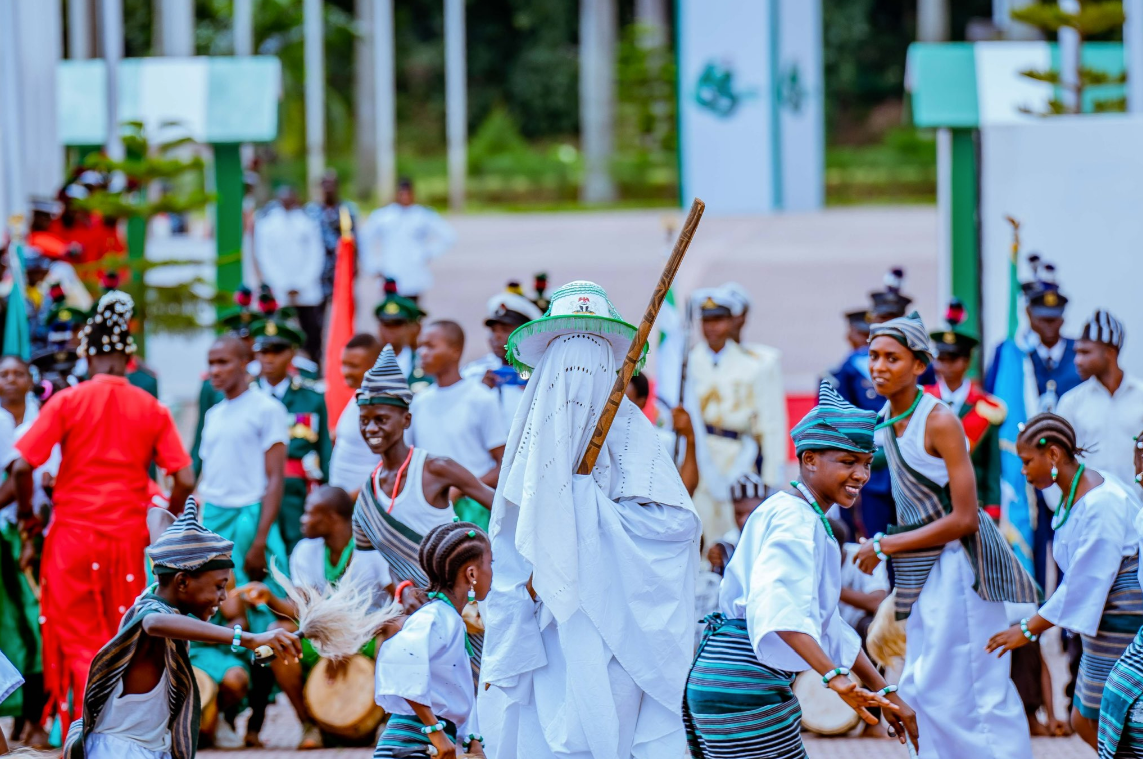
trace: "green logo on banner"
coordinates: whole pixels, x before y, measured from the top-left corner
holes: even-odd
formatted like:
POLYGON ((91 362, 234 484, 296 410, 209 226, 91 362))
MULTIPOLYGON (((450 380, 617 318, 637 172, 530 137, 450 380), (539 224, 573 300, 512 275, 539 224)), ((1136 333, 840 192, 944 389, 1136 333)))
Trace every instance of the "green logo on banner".
POLYGON ((695 99, 698 105, 723 118, 731 118, 742 102, 757 96, 757 90, 742 90, 736 91, 734 81, 735 73, 730 67, 712 61, 705 66, 696 86, 695 99))
POLYGON ((796 62, 788 65, 783 72, 779 80, 777 96, 779 105, 788 109, 797 114, 801 113, 803 105, 808 94, 801 82, 800 70, 796 62))

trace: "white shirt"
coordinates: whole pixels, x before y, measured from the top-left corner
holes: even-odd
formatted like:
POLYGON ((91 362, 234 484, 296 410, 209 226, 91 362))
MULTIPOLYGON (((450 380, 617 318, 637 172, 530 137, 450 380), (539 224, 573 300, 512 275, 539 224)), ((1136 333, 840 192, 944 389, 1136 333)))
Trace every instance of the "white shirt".
POLYGON ((1069 421, 1076 431, 1078 445, 1090 450, 1082 460, 1102 474, 1111 474, 1124 483, 1134 482, 1134 438, 1143 428, 1143 381, 1125 374, 1119 388, 1113 396, 1095 376, 1064 394, 1060 400, 1057 413, 1069 421))
POLYGON ((360 432, 360 410, 355 398, 351 398, 338 420, 335 430, 335 440, 332 450, 329 471, 329 484, 353 493, 363 487, 367 482, 371 474, 380 462, 381 457, 370 450, 360 432))
POLYGON ((955 391, 951 390, 942 378, 938 378, 937 382, 941 400, 958 416, 962 408, 971 388, 971 384, 968 380, 963 381, 960 387, 955 391))
POLYGON ((1027 339, 1027 346, 1033 348, 1046 365, 1053 368, 1059 365, 1063 360, 1067 345, 1066 341, 1062 338, 1058 340, 1055 345, 1050 348, 1046 347, 1037 333, 1029 331, 1027 339))
POLYGON ((261 502, 266 492, 265 453, 276 444, 288 445, 289 416, 281 402, 262 392, 246 390, 232 400, 225 398, 206 412, 200 449, 203 466, 198 491, 203 501, 217 506, 238 508, 261 502))
POLYGON ((446 456, 459 463, 479 478, 497 466, 491 450, 505 445, 507 438, 497 395, 477 379, 463 379, 446 387, 433 385, 414 396, 411 406, 412 422, 408 436, 411 445, 430 451, 435 456, 446 456))
POLYGON ((418 205, 402 206, 395 202, 373 212, 366 221, 361 232, 362 245, 361 256, 364 270, 369 274, 385 276, 396 280, 398 292, 406 297, 419 295, 430 289, 433 283, 429 262, 444 253, 455 242, 455 234, 450 225, 434 210, 418 205))
POLYGON ((1097 633, 1109 591, 1118 574, 1123 558, 1135 555, 1140 550, 1140 537, 1134 522, 1140 511, 1140 504, 1124 485, 1109 476, 1103 483, 1086 494, 1073 505, 1069 519, 1054 532, 1053 556, 1064 574, 1060 584, 1038 613, 1046 620, 1072 631, 1091 636, 1097 633))
MULTIPOLYGON (((859 549, 859 545, 855 543, 847 543, 844 547, 841 571, 841 587, 864 593, 874 593, 880 591, 887 593, 890 589, 887 569, 885 562, 879 562, 872 574, 864 574, 853 561, 859 549)), ((839 601, 839 610, 842 617, 850 626, 854 626, 870 612, 839 601)))
MULTIPOLYGON (((380 552, 369 550, 355 551, 352 538, 345 549, 354 551, 347 568, 340 581, 353 583, 371 594, 374 600, 371 608, 376 609, 385 605, 390 598, 385 590, 392 582, 388 563, 380 552)), ((325 576, 326 546, 324 538, 306 538, 298 542, 289 558, 290 577, 296 583, 303 584, 323 593, 331 585, 325 576)))
POLYGON ((5 656, 1 651, 0 654, 0 702, 5 700, 20 687, 24 684, 24 680, 20 673, 5 656))
POLYGON ((435 600, 420 608, 407 619, 401 631, 379 647, 376 662, 375 685, 375 702, 390 714, 414 715, 409 701, 429 706, 437 717, 449 720, 458 726, 458 737, 478 732, 474 724, 475 691, 471 666, 465 643, 466 627, 460 615, 447 601, 435 600))
POLYGON ((291 385, 291 380, 288 376, 276 385, 272 385, 264 378, 259 378, 256 383, 257 388, 266 393, 281 401, 291 385))
MULTIPOLYGON (((510 430, 524 393, 525 384, 513 385, 505 384, 491 390, 498 396, 505 431, 510 430)), ((464 379, 470 379, 481 382, 488 371, 496 371, 506 366, 502 360, 492 352, 466 366, 461 370, 461 374, 464 379)))
POLYGON ((856 659, 861 646, 859 636, 842 618, 838 609, 841 586, 841 551, 836 541, 829 537, 819 517, 808 503, 792 494, 781 492, 764 501, 748 518, 738 545, 726 568, 720 590, 720 610, 727 618, 745 619, 752 645, 760 662, 776 669, 799 672, 812 668, 776 634, 782 631, 805 633, 815 639, 836 666, 850 667, 856 659))
POLYGON ((326 255, 318 223, 301 208, 290 211, 279 205, 271 208, 255 221, 254 244, 255 257, 264 283, 270 286, 280 306, 289 305, 288 293, 293 290, 298 292, 297 306, 315 306, 321 304, 323 298, 321 275, 326 255))
POLYGON ((170 709, 168 668, 164 667, 159 681, 150 692, 138 694, 124 694, 124 677, 119 677, 96 722, 92 734, 117 736, 158 755, 166 754, 171 749, 170 709))

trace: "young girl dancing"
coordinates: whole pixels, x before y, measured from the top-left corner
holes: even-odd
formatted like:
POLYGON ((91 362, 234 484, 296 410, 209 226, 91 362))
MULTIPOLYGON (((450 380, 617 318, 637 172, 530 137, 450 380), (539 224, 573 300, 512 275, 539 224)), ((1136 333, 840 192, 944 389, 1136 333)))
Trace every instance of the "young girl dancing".
POLYGON ((391 715, 374 753, 374 759, 397 757, 422 757, 455 758, 458 740, 470 754, 483 755, 482 738, 475 729, 475 689, 470 665, 471 647, 461 609, 466 605, 485 599, 492 582, 491 546, 485 533, 472 523, 456 522, 439 525, 427 533, 419 549, 419 562, 428 579, 429 602, 410 615, 400 632, 381 646, 377 657, 375 701, 391 715))
POLYGON ((974 472, 965 435, 958 418, 936 397, 923 393, 917 382, 934 358, 929 335, 916 313, 872 326, 869 357, 871 378, 878 393, 887 399, 884 421, 878 424, 878 445, 884 450, 891 475, 898 525, 862 545, 855 561, 867 573, 891 556, 896 580, 896 617, 907 620, 906 659, 900 685, 902 695, 915 706, 922 739, 919 754, 925 759, 1004 759, 1032 756, 1027 722, 1021 701, 1011 680, 1009 659, 990 657, 985 650, 991 632, 1008 624, 1003 602, 1033 603, 1038 600, 1036 587, 993 522, 979 507, 974 472))
POLYGON ((1077 446, 1074 428, 1064 419, 1053 414, 1041 414, 1030 419, 1016 441, 1027 483, 1041 490, 1055 483, 1067 495, 1053 519, 1053 555, 1064 576, 1059 586, 1037 614, 992 636, 987 651, 1005 653, 1036 639, 1055 624, 1082 635, 1083 649, 1071 712, 1071 726, 1091 747, 1096 747, 1100 703, 1110 670, 1143 625, 1143 595, 1138 577, 1140 538, 1135 526, 1140 507, 1132 494, 1114 478, 1106 478, 1076 460, 1083 451, 1077 446))
MULTIPOLYGON (((1143 629, 1141 629, 1111 670, 1106 680, 1099 715, 1097 750, 1099 759, 1130 758, 1143 757, 1143 629)), ((1135 484, 1143 484, 1143 432, 1135 437, 1134 456, 1135 484)), ((1143 537, 1143 511, 1135 520, 1136 531, 1143 537)), ((1134 495, 1138 496, 1140 491, 1134 491, 1134 495)))
POLYGON ((841 586, 841 550, 823 513, 835 503, 850 509, 870 474, 875 414, 852 407, 825 381, 819 391, 819 403, 792 431, 800 467, 799 481, 791 483, 795 491, 778 493, 760 504, 747 520, 738 545, 726 568, 720 592, 720 612, 712 614, 687 681, 682 714, 693 759, 797 759, 807 757, 800 737, 801 709, 791 687, 797 672, 811 669, 869 724, 878 724, 866 707, 882 706, 893 736, 918 741, 913 711, 896 693, 896 686, 887 685, 862 650, 859 637, 837 612, 841 586), (849 679, 851 670, 872 692, 849 679))

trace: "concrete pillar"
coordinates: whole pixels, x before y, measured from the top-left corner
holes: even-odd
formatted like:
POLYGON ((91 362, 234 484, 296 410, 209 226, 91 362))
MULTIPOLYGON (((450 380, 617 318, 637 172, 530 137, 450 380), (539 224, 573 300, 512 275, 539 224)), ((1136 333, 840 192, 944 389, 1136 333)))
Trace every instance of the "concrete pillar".
POLYGON ((100 0, 100 34, 101 48, 106 65, 108 106, 107 111, 108 120, 106 150, 109 157, 120 161, 124 156, 120 133, 118 110, 118 66, 124 55, 125 44, 124 39, 122 0, 100 0))
POLYGON ((449 206, 453 212, 463 211, 465 199, 465 183, 467 172, 467 126, 465 0, 445 0, 446 118, 446 133, 448 164, 449 206))
POLYGON ((67 14, 68 18, 67 39, 67 53, 69 58, 76 59, 87 59, 92 57, 93 51, 93 30, 91 0, 67 0, 67 14))
POLYGON ((195 55, 195 15, 194 0, 159 0, 155 3, 156 13, 155 24, 158 34, 152 45, 156 55, 172 57, 189 57, 195 55))
POLYGON ((233 17, 233 30, 232 28, 234 51, 235 56, 249 56, 254 54, 254 25, 253 20, 254 6, 254 0, 233 0, 234 4, 233 17))
POLYGON ((320 195, 320 181, 325 171, 325 136, 324 107, 325 101, 323 0, 304 0, 303 12, 304 56, 305 77, 304 81, 307 184, 310 199, 318 199, 320 195))
POLYGON ((1126 49, 1128 78, 1127 85, 1128 108, 1131 113, 1143 113, 1143 0, 1125 0, 1126 22, 1124 33, 1126 49))
POLYGON ((635 21, 648 31, 646 41, 653 45, 661 45, 667 43, 669 24, 669 0, 635 0, 635 21))
POLYGON ((375 103, 376 109, 376 138, 377 192, 379 204, 387 204, 393 200, 396 188, 396 172, 395 59, 393 0, 371 0, 373 7, 374 85, 376 89, 375 103))
POLYGON ((376 88, 374 84, 373 0, 355 0, 355 28, 356 34, 354 52, 355 134, 356 172, 355 181, 355 195, 364 198, 369 197, 375 188, 377 179, 376 122, 376 88))
MULTIPOLYGON (((1082 105, 1077 98, 1074 88, 1079 82, 1080 61, 1082 44, 1079 34, 1074 28, 1061 27, 1058 32, 1058 39, 1060 58, 1060 97, 1062 101, 1069 110, 1077 113, 1082 110, 1082 105)), ((1058 4, 1061 10, 1070 13, 1078 13, 1080 9, 1080 0, 1059 0, 1058 4)))
POLYGON ((939 42, 948 41, 950 37, 950 17, 949 0, 917 0, 917 40, 923 42, 939 42))
POLYGON ((585 172, 581 195, 582 201, 590 203, 604 203, 614 200, 616 193, 610 172, 614 135, 616 44, 618 20, 615 0, 580 0, 580 78, 579 82, 581 143, 585 166, 585 172))

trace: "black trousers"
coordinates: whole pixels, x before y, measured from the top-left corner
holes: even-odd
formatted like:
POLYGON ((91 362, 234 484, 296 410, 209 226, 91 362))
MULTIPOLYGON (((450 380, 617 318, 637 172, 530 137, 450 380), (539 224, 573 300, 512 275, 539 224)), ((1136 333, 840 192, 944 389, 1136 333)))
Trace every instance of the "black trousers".
POLYGON ((320 366, 323 358, 322 352, 325 305, 315 306, 297 306, 296 309, 301 328, 305 333, 305 340, 302 346, 311 360, 320 366))

